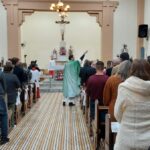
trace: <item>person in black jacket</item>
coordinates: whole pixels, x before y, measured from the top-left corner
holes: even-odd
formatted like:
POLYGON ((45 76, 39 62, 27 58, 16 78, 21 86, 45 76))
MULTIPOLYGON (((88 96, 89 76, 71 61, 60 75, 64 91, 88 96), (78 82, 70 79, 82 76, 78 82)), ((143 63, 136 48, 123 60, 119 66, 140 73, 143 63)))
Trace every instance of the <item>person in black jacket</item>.
POLYGON ((80 69, 80 71, 79 75, 81 79, 81 85, 84 86, 85 85, 87 81, 90 76, 96 73, 96 69, 92 67, 91 66, 91 62, 89 60, 85 60, 84 66, 80 69))
POLYGON ((37 60, 33 61, 32 60, 30 64, 28 68, 30 71, 34 65, 36 69, 40 72, 41 71, 39 67, 38 68, 37 60))
POLYGON ((20 67, 20 62, 19 58, 13 57, 15 58, 10 59, 12 63, 14 66, 13 72, 18 78, 21 84, 22 87, 23 83, 27 82, 27 80, 26 82, 27 78, 24 72, 23 68, 20 67))
POLYGON ((21 110, 23 114, 25 113, 24 110, 25 112, 24 107, 24 100, 25 102, 24 97, 24 87, 27 82, 28 77, 27 76, 27 75, 24 70, 21 66, 20 64, 21 64, 20 60, 18 60, 20 59, 15 57, 11 59, 12 64, 14 65, 13 74, 15 74, 18 78, 20 82, 21 86, 21 90, 22 90, 20 95, 20 99, 22 104, 21 110))
POLYGON ((8 142, 9 142, 8 133, 8 121, 7 106, 5 101, 6 89, 6 85, 4 75, 2 71, 0 71, 0 118, 1 128, 0 126, 1 130, 1 134, 0 145, 4 144, 8 142))
POLYGON ((7 98, 8 108, 12 110, 11 123, 11 127, 14 127, 14 119, 15 107, 17 96, 17 91, 20 86, 20 82, 18 78, 15 74, 12 73, 13 67, 10 63, 9 65, 5 65, 4 68, 4 73, 6 81, 6 83, 7 89, 6 87, 7 94, 7 98))
POLYGON ((106 75, 109 76, 111 76, 112 68, 112 61, 108 60, 110 61, 107 61, 107 62, 106 75))

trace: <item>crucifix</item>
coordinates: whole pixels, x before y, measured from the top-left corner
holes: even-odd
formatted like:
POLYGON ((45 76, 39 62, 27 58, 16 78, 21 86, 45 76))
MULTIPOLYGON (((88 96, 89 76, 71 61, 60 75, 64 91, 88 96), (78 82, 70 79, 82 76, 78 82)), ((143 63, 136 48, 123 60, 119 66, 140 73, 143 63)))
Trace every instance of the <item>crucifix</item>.
POLYGON ((60 21, 56 21, 57 24, 60 24, 61 34, 61 41, 64 41, 65 27, 65 25, 70 23, 71 22, 67 21, 64 20, 66 16, 62 15, 60 16, 61 20, 60 21))

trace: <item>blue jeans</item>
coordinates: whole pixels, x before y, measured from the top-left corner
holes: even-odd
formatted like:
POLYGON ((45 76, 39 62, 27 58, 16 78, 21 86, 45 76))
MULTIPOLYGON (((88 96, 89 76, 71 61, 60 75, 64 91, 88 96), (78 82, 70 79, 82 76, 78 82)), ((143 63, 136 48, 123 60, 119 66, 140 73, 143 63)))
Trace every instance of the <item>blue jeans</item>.
POLYGON ((0 98, 0 123, 1 133, 1 137, 6 138, 7 138, 8 134, 8 117, 6 104, 3 97, 1 95, 0 98))
POLYGON ((90 119, 91 121, 95 119, 95 100, 94 99, 90 99, 90 119))

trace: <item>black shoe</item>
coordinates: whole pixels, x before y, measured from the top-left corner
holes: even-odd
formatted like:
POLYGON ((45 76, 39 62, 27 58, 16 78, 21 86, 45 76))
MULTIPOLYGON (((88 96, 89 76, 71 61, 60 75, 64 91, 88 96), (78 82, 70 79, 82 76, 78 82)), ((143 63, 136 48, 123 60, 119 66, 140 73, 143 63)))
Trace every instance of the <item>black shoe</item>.
POLYGON ((67 103, 63 102, 63 106, 67 105, 65 104, 67 103))
POLYGON ((8 142, 9 142, 9 138, 1 138, 0 145, 2 145, 8 142))
POLYGON ((71 101, 69 104, 69 106, 75 106, 75 103, 74 105, 71 101))

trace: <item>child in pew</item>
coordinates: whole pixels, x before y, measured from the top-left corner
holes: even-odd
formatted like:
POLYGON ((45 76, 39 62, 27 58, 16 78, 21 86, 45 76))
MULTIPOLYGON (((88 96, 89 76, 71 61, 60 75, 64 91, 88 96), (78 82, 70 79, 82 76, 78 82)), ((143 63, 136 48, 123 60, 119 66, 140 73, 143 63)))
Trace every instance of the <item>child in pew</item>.
POLYGON ((13 129, 15 122, 14 124, 14 119, 15 107, 17 95, 17 90, 20 86, 20 82, 18 78, 15 74, 12 73, 13 67, 11 63, 6 63, 6 65, 4 67, 4 73, 6 81, 6 85, 7 89, 6 90, 7 94, 7 98, 8 108, 12 110, 11 122, 11 126, 13 129))

